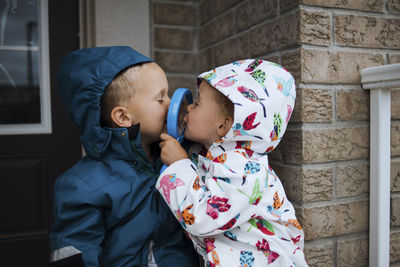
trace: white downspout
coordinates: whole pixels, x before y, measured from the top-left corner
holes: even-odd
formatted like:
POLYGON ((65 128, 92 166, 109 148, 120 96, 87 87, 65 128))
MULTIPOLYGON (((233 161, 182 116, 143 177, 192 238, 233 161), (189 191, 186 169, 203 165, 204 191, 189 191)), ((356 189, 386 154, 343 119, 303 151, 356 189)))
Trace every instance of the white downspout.
POLYGON ((389 267, 390 239, 390 153, 391 114, 390 109, 391 103, 390 98, 391 88, 400 88, 400 64, 391 64, 382 66, 366 68, 361 71, 361 81, 364 89, 370 89, 370 191, 370 213, 369 236, 369 266, 380 267, 389 267))

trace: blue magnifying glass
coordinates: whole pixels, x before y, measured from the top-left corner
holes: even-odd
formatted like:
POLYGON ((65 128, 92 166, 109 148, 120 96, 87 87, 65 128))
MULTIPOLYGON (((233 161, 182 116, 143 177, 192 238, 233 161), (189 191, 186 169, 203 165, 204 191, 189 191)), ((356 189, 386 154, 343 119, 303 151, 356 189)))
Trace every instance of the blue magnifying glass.
MULTIPOLYGON (((185 126, 184 118, 187 113, 187 106, 193 103, 193 98, 192 94, 190 90, 185 88, 179 88, 175 90, 175 91, 171 99, 167 116, 167 133, 173 137, 176 138, 179 143, 182 143, 185 126)), ((167 166, 163 165, 161 169, 161 173, 165 170, 167 166)))

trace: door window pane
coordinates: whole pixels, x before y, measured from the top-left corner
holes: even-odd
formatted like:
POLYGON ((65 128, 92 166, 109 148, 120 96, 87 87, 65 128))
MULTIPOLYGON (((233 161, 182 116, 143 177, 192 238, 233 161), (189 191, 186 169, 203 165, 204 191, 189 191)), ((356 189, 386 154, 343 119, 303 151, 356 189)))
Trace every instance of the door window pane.
POLYGON ((41 123, 40 112, 40 90, 39 83, 38 68, 33 66, 38 64, 38 51, 0 51, 0 58, 2 59, 0 65, 0 86, 1 90, 0 95, 0 124, 36 123, 41 123), (12 78, 17 76, 17 79, 12 78))
POLYGON ((50 100, 48 64, 48 56, 47 1, 37 0, 0 0, 0 134, 37 133, 47 133, 51 132, 50 100))
POLYGON ((1 32, 0 39, 0 43, 3 47, 5 45, 22 46, 38 46, 38 0, 0 0, 1 32))

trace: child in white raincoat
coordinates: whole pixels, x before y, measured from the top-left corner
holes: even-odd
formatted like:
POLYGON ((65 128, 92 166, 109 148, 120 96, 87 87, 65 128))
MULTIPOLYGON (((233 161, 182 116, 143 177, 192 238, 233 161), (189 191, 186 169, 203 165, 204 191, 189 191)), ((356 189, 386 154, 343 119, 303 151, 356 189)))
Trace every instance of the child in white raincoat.
POLYGON ((161 158, 169 166, 160 176, 156 186, 178 220, 189 235, 208 266, 224 266, 228 267, 243 266, 307 266, 303 252, 304 234, 296 218, 293 206, 287 199, 281 182, 269 165, 267 155, 277 146, 285 131, 293 109, 296 94, 294 80, 290 73, 277 64, 268 61, 248 59, 225 65, 199 75, 199 93, 198 100, 188 108, 189 113, 185 118, 186 126, 185 137, 204 146, 203 153, 198 154, 198 162, 194 164, 176 140, 168 135, 162 133, 161 158))

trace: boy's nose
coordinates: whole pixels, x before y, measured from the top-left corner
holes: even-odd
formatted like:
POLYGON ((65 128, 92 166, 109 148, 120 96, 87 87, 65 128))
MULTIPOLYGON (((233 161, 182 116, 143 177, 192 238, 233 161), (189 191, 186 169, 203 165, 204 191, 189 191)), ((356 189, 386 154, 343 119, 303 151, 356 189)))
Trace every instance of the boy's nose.
POLYGON ((189 113, 191 111, 194 106, 193 102, 192 104, 188 105, 187 109, 189 113))

